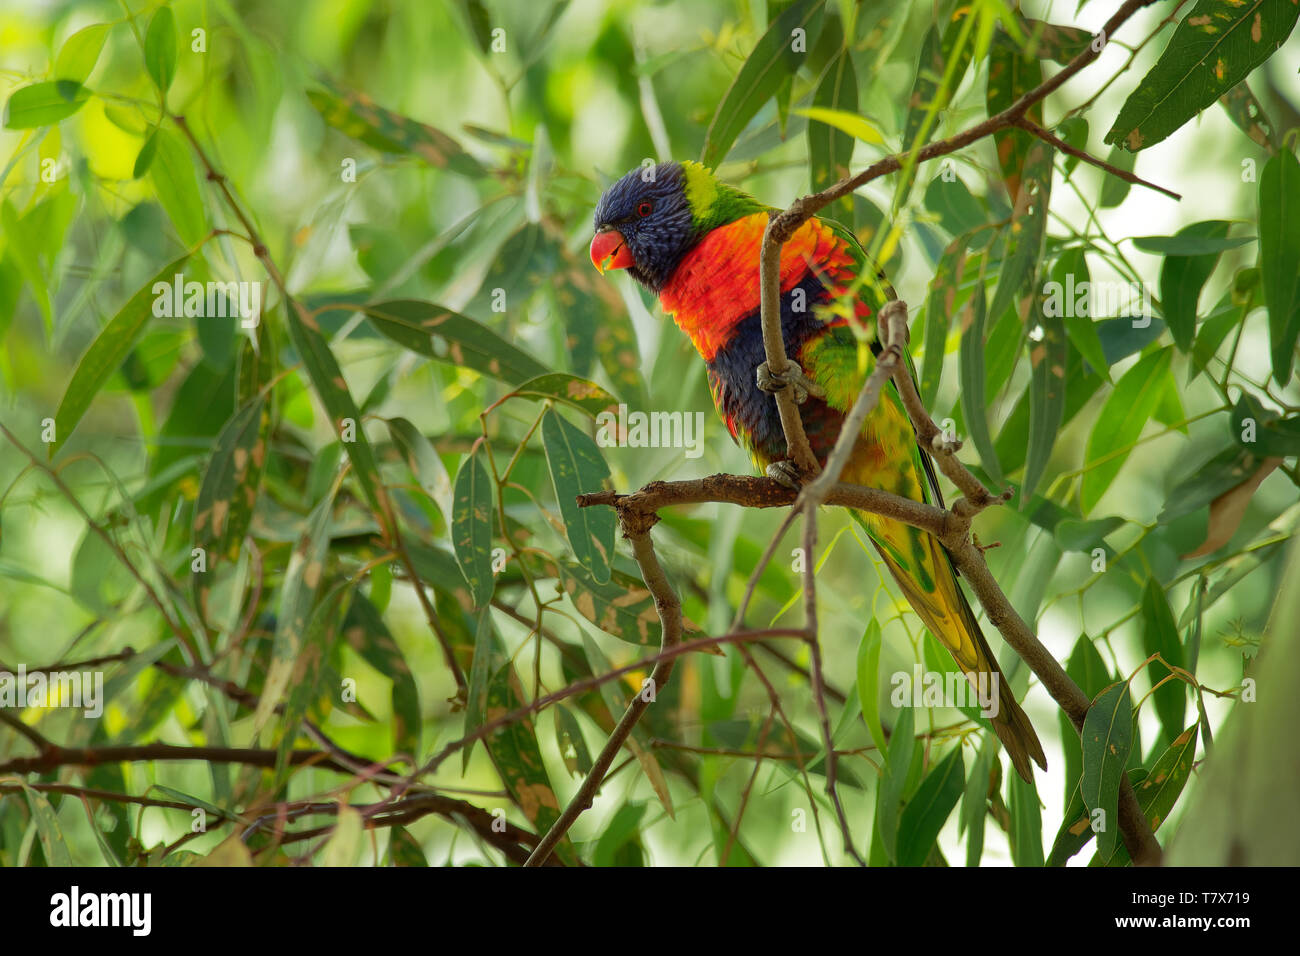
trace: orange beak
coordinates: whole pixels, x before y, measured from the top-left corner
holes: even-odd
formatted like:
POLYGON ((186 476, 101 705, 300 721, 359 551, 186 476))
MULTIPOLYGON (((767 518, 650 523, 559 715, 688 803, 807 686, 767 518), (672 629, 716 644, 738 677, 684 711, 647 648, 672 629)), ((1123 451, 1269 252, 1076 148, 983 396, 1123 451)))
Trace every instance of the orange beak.
POLYGON ((596 233, 591 244, 590 251, 591 260, 598 271, 602 273, 608 269, 623 269, 635 265, 635 261, 622 234, 616 230, 605 230, 596 233))

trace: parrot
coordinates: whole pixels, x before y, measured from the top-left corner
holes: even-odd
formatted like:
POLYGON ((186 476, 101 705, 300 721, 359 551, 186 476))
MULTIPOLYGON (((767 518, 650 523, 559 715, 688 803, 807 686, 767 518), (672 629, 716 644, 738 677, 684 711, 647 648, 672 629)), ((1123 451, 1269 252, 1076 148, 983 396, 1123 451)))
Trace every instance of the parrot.
MULTIPOLYGON (((760 315, 759 251, 772 209, 698 163, 669 161, 637 167, 608 187, 595 208, 590 257, 599 273, 624 269, 654 296, 706 363, 708 384, 717 411, 732 437, 768 475, 791 485, 798 473, 788 453, 773 391, 795 384, 807 398, 798 406, 812 452, 823 466, 881 348, 873 321, 882 306, 897 295, 850 230, 832 218, 810 217, 783 247, 780 259, 781 327, 787 356, 796 366, 776 378, 766 367, 760 315)), ((1032 784, 1031 760, 1046 770, 1046 758, 1033 726, 1004 678, 957 578, 957 573, 944 546, 929 533, 885 516, 852 511, 911 607, 976 689, 980 678, 998 688, 991 724, 1020 776, 1032 784)), ((921 449, 894 382, 888 381, 864 426, 840 480, 944 506, 931 461, 921 449)), ((909 353, 903 350, 910 372, 916 377, 909 353)))

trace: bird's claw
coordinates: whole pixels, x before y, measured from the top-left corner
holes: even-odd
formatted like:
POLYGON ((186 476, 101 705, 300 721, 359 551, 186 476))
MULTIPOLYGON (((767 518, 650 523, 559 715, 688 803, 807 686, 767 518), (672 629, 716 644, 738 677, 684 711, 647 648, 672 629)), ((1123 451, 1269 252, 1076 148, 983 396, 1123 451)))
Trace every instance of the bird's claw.
POLYGON ((788 364, 785 371, 779 375, 771 371, 767 362, 763 362, 756 367, 756 382, 759 389, 770 394, 774 394, 788 387, 793 389, 792 396, 796 404, 804 404, 810 396, 823 399, 826 393, 817 383, 805 375, 801 368, 793 362, 788 364))
POLYGON ((765 469, 767 477, 792 490, 798 492, 801 487, 801 470, 792 460, 780 460, 768 464, 765 469))

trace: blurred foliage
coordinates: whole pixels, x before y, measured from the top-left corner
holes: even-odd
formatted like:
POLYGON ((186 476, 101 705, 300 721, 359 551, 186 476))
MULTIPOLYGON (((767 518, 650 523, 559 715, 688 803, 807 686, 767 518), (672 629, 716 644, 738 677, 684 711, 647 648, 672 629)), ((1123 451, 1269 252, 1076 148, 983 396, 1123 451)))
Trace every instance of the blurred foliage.
MULTIPOLYGON (((577 509, 575 494, 751 467, 713 416, 702 361, 627 278, 600 279, 586 262, 592 211, 604 185, 647 160, 697 158, 777 206, 883 156, 944 138, 1003 108, 1086 48, 1112 10, 1094 0, 1076 14, 1037 5, 778 0, 620 3, 512 0, 107 3, 8 4, 0 15, 0 343, 0 669, 96 670, 104 676, 104 712, 6 705, 0 725, 0 859, 5 865, 226 862, 516 863, 576 789, 649 667, 596 681, 659 647, 660 621, 607 509, 577 509), (620 408, 707 415, 700 458, 676 448, 604 447, 596 418, 620 408), (23 768, 45 738, 64 747, 178 745, 195 757, 23 768), (579 693, 488 730, 401 794, 375 770, 407 776, 454 741, 539 698, 585 680, 579 693), (54 783, 162 802, 79 801, 54 783), (258 759, 202 759, 210 748, 240 748, 258 759)), ((1031 115, 1072 145, 1184 194, 1180 204, 1106 174, 1017 129, 875 183, 827 211, 855 229, 910 304, 924 400, 968 442, 964 459, 1017 496, 977 522, 995 578, 1107 718, 1103 729, 1050 740, 1055 706, 1021 668, 1004 666, 1048 747, 1051 770, 1033 788, 1004 773, 986 721, 960 709, 894 707, 890 676, 948 666, 842 514, 828 509, 817 565, 839 785, 856 841, 874 864, 1086 861, 1090 813, 1111 809, 1125 767, 1161 840, 1176 830, 1220 723, 1254 693, 1256 648, 1293 635, 1294 618, 1268 618, 1299 511, 1300 393, 1293 368, 1300 328, 1300 89, 1273 56, 1295 25, 1295 3, 1264 0, 1267 28, 1252 35, 1243 7, 1204 0, 1172 24, 1155 8, 1031 115), (1230 32, 1219 66, 1197 60, 1200 16, 1230 32)), ((571 865, 842 863, 803 644, 773 640, 748 660, 736 649, 684 658, 556 856, 571 865)), ((724 633, 780 514, 709 505, 668 510, 653 534, 695 636, 724 633)), ((751 626, 791 625, 801 557, 782 551, 757 581, 751 626)), ((1097 841, 1097 864, 1127 862, 1112 828, 1097 841)), ((1290 731, 1254 722, 1272 754, 1290 731)))

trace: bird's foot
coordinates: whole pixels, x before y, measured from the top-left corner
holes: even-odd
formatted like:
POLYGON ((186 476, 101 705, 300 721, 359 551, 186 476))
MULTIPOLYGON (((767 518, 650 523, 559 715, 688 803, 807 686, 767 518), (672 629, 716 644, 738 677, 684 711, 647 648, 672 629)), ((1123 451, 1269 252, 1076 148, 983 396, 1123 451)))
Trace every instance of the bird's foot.
POLYGON ((798 492, 802 485, 802 473, 797 464, 791 460, 780 460, 768 464, 765 469, 767 477, 792 490, 798 492))
POLYGON ((757 366, 756 371, 757 388, 770 394, 774 394, 788 387, 793 389, 792 396, 796 404, 804 404, 810 396, 823 399, 826 393, 818 384, 808 377, 796 363, 790 362, 783 373, 779 375, 772 372, 766 361, 757 366))

